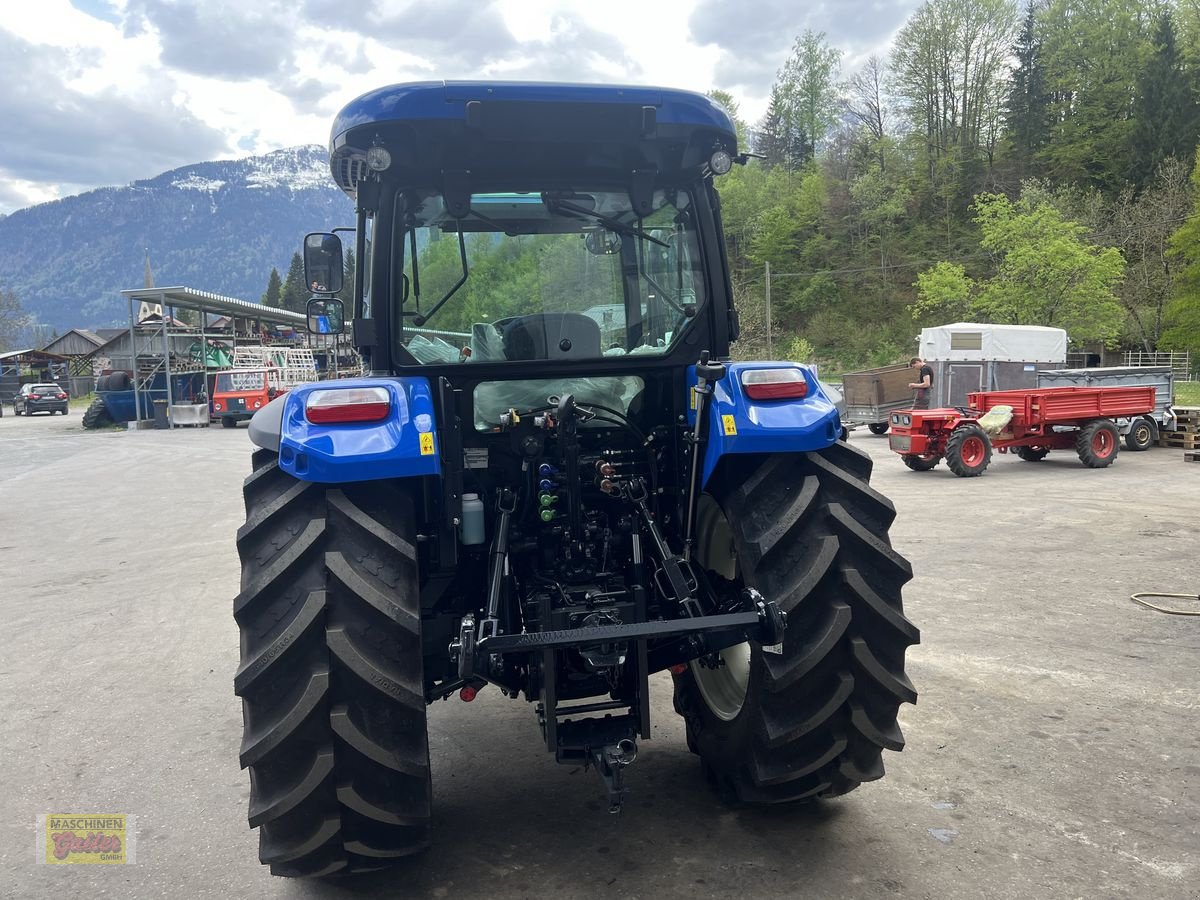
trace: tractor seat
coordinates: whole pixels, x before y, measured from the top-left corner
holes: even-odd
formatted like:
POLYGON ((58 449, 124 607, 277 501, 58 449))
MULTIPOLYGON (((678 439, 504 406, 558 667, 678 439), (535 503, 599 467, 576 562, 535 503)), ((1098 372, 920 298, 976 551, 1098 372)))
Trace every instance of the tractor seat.
POLYGON ((601 354, 601 332, 598 323, 586 315, 569 312, 553 312, 518 316, 496 321, 495 326, 501 333, 504 357, 509 361, 600 358, 601 354))

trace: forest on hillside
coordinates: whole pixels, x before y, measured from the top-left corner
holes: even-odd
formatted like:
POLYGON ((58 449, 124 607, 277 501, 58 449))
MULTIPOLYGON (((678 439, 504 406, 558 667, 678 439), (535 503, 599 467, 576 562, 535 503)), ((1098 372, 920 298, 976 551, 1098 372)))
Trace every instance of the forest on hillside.
MULTIPOLYGON (((1076 346, 1200 352, 1200 171, 1195 168, 1200 127, 1200 2, 1127 0, 929 0, 908 18, 884 57, 872 57, 850 71, 823 33, 800 34, 773 87, 768 110, 759 122, 737 121, 743 144, 762 156, 717 181, 745 333, 739 356, 765 352, 765 286, 769 268, 773 354, 819 360, 834 369, 890 363, 909 354, 919 327, 963 319, 1064 327, 1076 346)), ((739 116, 731 94, 716 89, 709 94, 739 116)))

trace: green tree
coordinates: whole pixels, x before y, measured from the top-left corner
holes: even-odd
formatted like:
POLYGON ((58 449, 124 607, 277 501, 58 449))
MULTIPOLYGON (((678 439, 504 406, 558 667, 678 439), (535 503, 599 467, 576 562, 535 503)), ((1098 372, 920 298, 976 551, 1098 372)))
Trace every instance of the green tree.
POLYGON ((816 33, 807 30, 795 40, 790 55, 780 72, 777 81, 784 104, 784 114, 792 144, 790 149, 793 165, 802 165, 814 157, 818 147, 838 121, 840 106, 837 89, 837 76, 839 71, 841 52, 827 44, 825 32, 816 33))
POLYGON ((1193 151, 1197 138, 1197 116, 1194 87, 1176 49, 1175 29, 1170 11, 1166 10, 1160 15, 1154 38, 1154 51, 1137 79, 1137 91, 1133 107, 1134 126, 1131 138, 1131 181, 1140 188, 1149 182, 1164 159, 1171 157, 1184 159, 1193 151))
POLYGON ((754 150, 764 157, 763 164, 766 168, 791 165, 790 151, 792 146, 791 125, 788 115, 786 99, 777 83, 772 89, 767 109, 759 123, 754 139, 754 150))
POLYGON ((914 286, 917 291, 917 299, 911 309, 916 318, 937 317, 943 321, 967 319, 971 313, 975 283, 966 273, 963 265, 947 262, 940 262, 926 271, 918 274, 914 286))
POLYGON ((1034 158, 1045 146, 1049 138, 1050 116, 1041 38, 1038 29, 1036 7, 1033 0, 1029 0, 1023 25, 1013 50, 1017 63, 1011 74, 1004 109, 1004 117, 1009 155, 1015 166, 1018 179, 1023 179, 1031 173, 1034 158))
POLYGON ((1065 219, 1051 203, 1023 198, 1015 202, 1002 195, 983 193, 976 197, 974 206, 981 231, 981 246, 996 260, 996 271, 988 280, 972 282, 958 266, 942 264, 918 277, 920 299, 913 309, 917 315, 935 308, 932 300, 955 301, 965 288, 970 296, 967 308, 971 316, 994 323, 1062 327, 1075 342, 1115 342, 1124 320, 1124 311, 1114 292, 1124 276, 1125 262, 1117 248, 1093 246, 1084 239, 1085 226, 1065 219))
POLYGON ((1174 296, 1165 309, 1164 326, 1158 346, 1167 350, 1187 350, 1200 353, 1200 159, 1198 159, 1191 173, 1192 216, 1186 220, 1170 238, 1169 254, 1181 264, 1174 285, 1174 296))
POLYGON ((1049 0, 1039 19, 1043 36, 1042 49, 1052 125, 1050 137, 1038 158, 1042 171, 1055 181, 1091 185, 1113 194, 1118 191, 1131 168, 1130 149, 1137 78, 1151 52, 1150 35, 1152 9, 1141 0, 1049 0))
POLYGON ((284 280, 280 297, 281 301, 280 305, 283 309, 301 313, 305 311, 307 302, 310 292, 304 280, 304 270, 301 256, 298 252, 293 255, 288 272, 284 280))
POLYGON ((30 322, 30 318, 25 312, 15 291, 11 290, 0 290, 0 351, 19 349, 15 345, 18 340, 24 333, 30 322))
POLYGON ((261 299, 261 305, 279 309, 281 305, 283 283, 276 267, 272 267, 270 274, 267 288, 261 299))
POLYGON ((342 300, 348 312, 353 301, 354 281, 356 274, 356 261, 353 249, 347 245, 345 252, 343 264, 343 282, 341 290, 337 292, 337 297, 342 300))

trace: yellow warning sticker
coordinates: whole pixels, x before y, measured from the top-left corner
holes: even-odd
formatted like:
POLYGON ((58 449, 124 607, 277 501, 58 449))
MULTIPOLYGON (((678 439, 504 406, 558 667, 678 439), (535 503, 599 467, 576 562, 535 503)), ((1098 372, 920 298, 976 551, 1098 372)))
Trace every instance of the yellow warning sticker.
POLYGON ((432 432, 427 432, 419 434, 420 446, 420 455, 431 455, 435 453, 434 442, 434 437, 432 432))
POLYGON ((697 408, 696 391, 694 387, 690 388, 690 407, 693 411, 697 408))
POLYGON ((735 436, 737 432, 736 424, 733 415, 726 414, 722 416, 723 429, 726 436, 735 436))

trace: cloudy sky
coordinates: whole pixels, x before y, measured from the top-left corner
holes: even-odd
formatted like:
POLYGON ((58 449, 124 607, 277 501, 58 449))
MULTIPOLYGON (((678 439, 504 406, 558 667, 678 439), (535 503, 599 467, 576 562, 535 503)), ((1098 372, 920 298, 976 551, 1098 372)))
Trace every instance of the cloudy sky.
POLYGON ((332 117, 345 102, 374 87, 406 80, 470 78, 606 81, 731 91, 751 122, 763 113, 768 90, 795 37, 807 28, 826 32, 850 70, 870 52, 881 52, 918 0, 854 0, 803 3, 796 0, 288 0, 4 0, 0 35, 0 213, 105 185, 120 185, 192 162, 248 155, 306 143, 325 144, 332 117))

